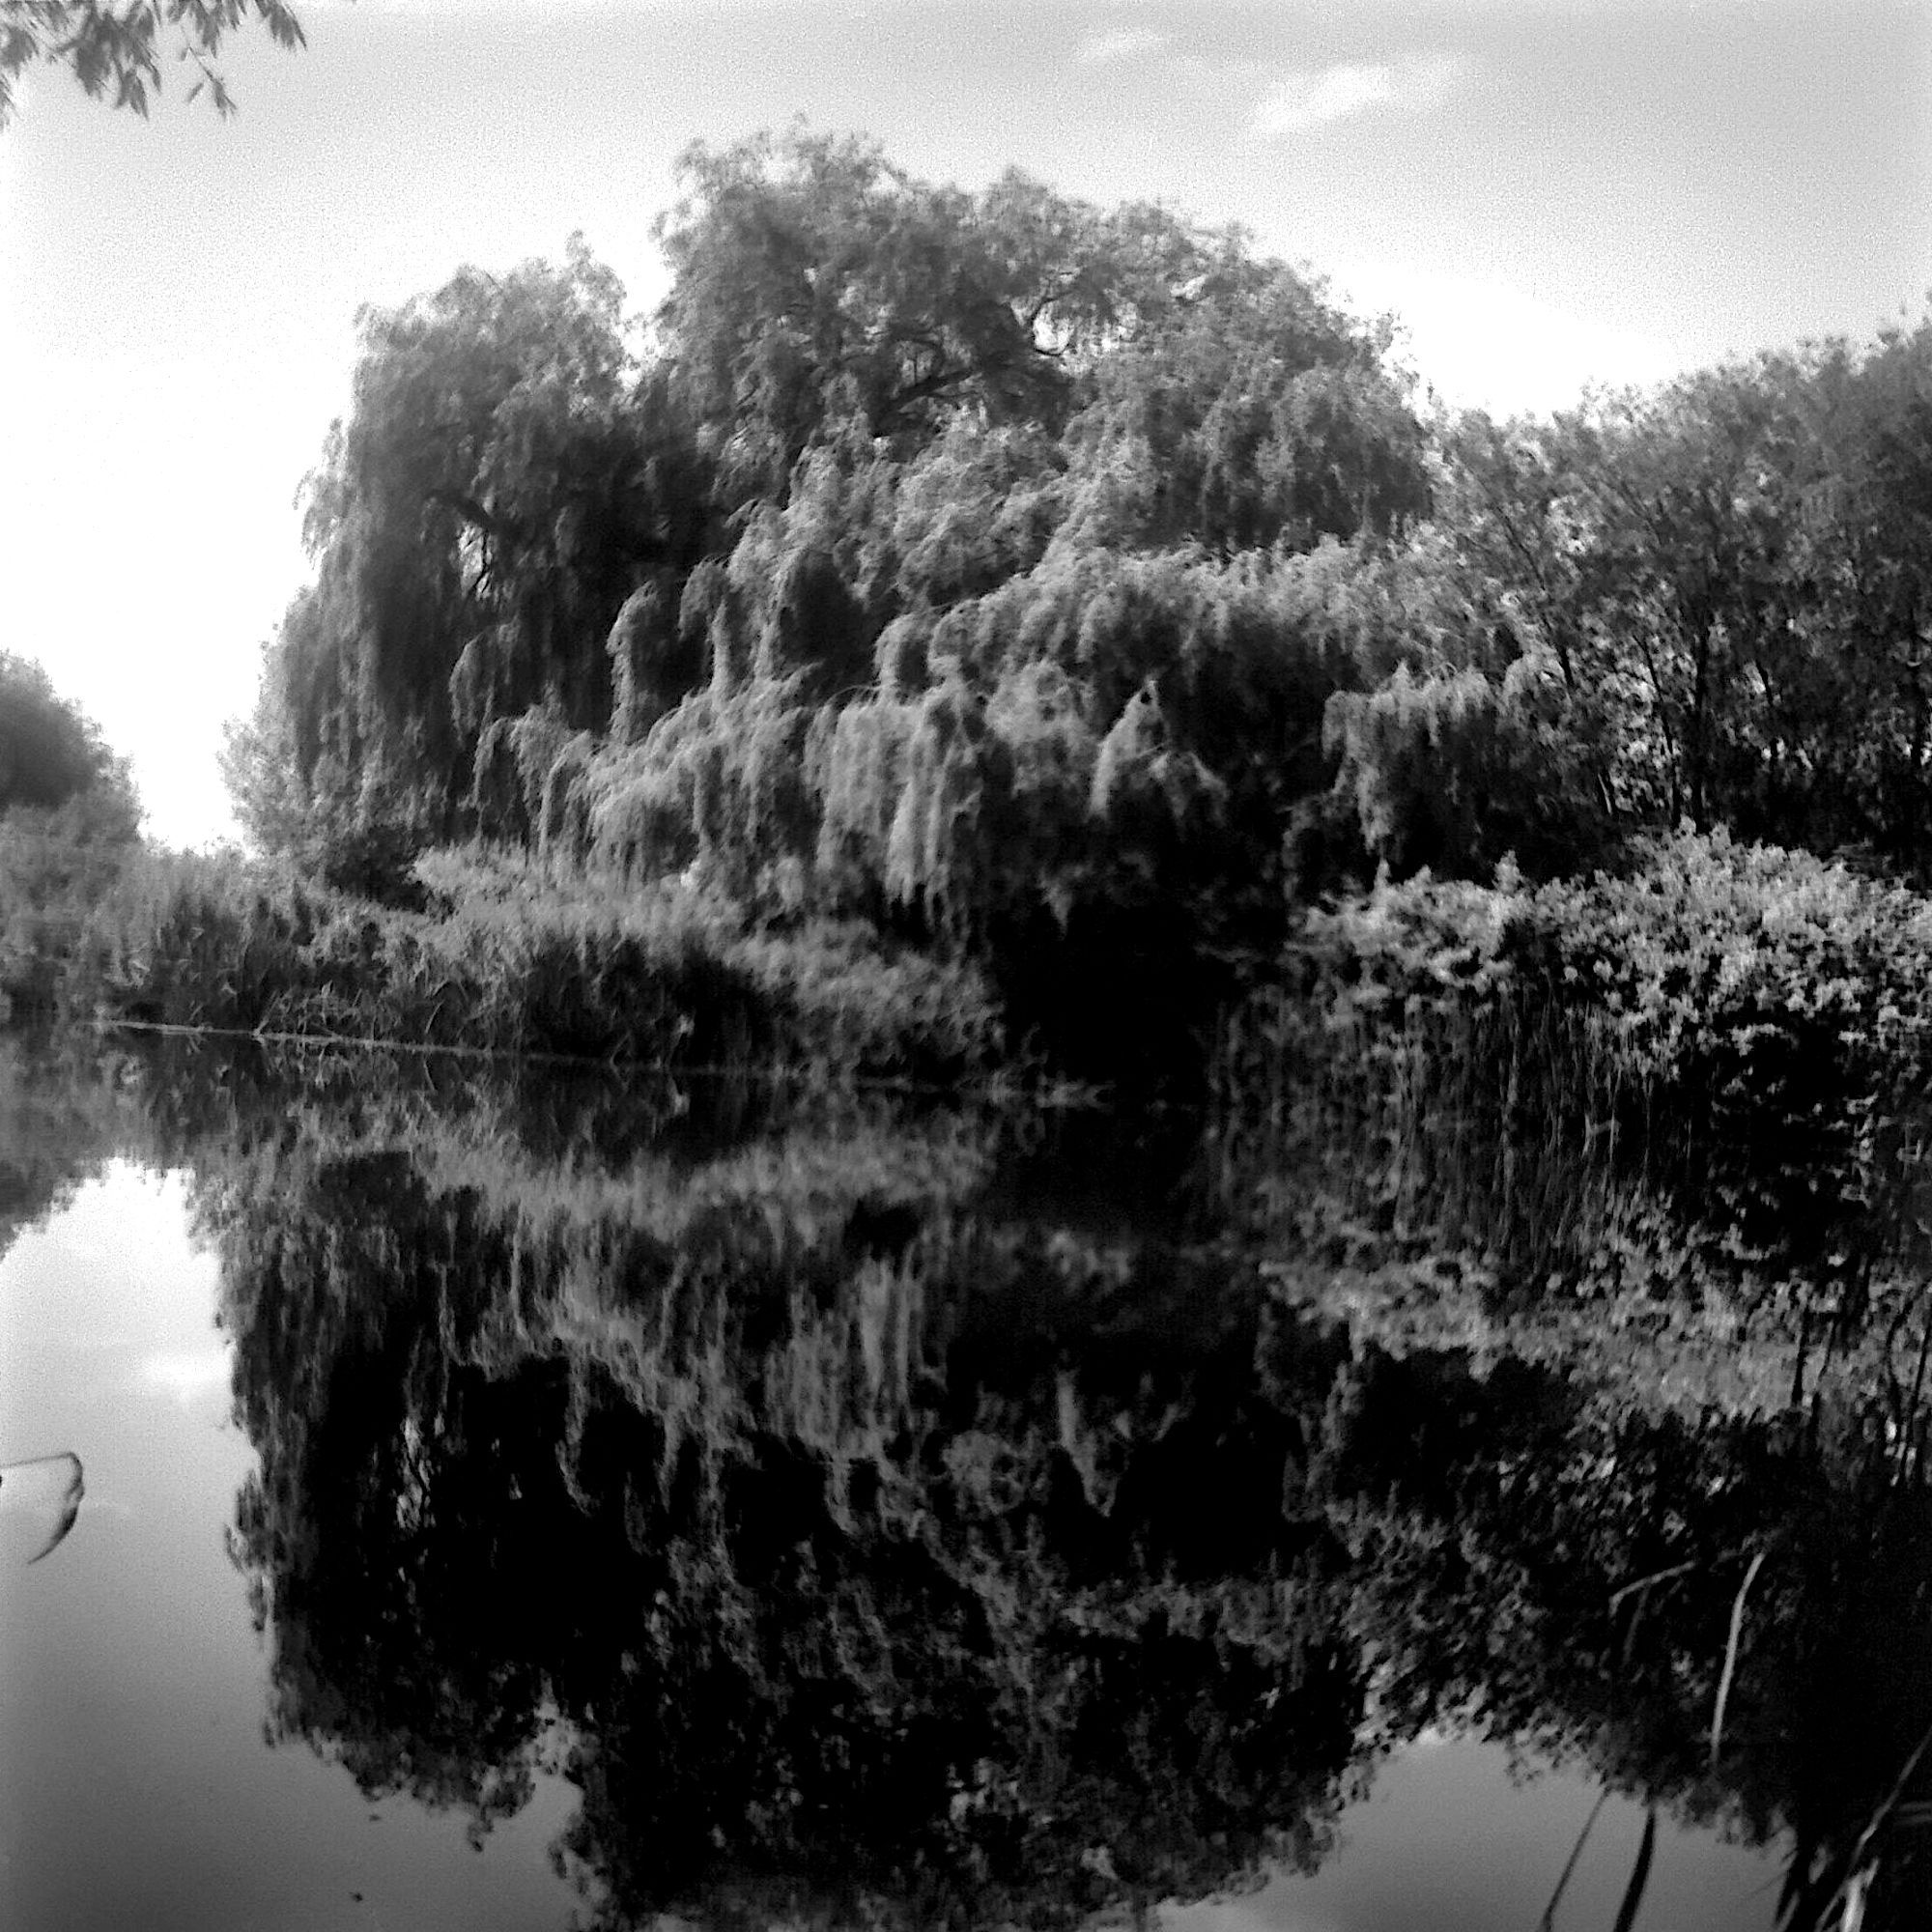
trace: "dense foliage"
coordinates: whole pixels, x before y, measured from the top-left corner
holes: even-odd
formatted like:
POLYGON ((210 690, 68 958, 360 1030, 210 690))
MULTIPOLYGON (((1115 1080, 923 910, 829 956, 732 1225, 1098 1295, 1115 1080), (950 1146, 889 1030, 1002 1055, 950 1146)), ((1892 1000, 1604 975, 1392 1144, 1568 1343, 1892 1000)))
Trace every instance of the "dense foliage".
POLYGON ((868 1074, 949 1082, 991 1073, 1001 1044, 996 1002, 973 964, 880 945, 849 923, 816 921, 777 946, 727 903, 675 884, 618 898, 456 853, 437 854, 421 912, 378 909, 345 892, 241 865, 232 851, 215 855, 147 853, 108 877, 71 937, 59 988, 69 1012, 106 1012, 122 1023, 207 1029, 291 1040, 382 1043, 440 1051, 650 1065, 681 1074, 698 1067, 824 1079, 868 1074))
POLYGON ((1097 211, 1012 175, 978 195, 914 182, 865 143, 796 132, 686 157, 683 199, 659 226, 675 283, 641 345, 624 333, 616 286, 583 252, 497 277, 467 271, 432 297, 365 317, 355 404, 311 483, 308 530, 318 568, 270 649, 258 711, 231 736, 229 774, 252 835, 341 879, 377 832, 421 844, 472 834, 639 882, 692 869, 762 920, 846 916, 992 966, 1019 1029, 1076 1030, 1110 979, 1100 1017, 1204 1005, 1209 947, 1265 946, 1281 923, 1284 834, 1294 807, 1326 788, 1321 706, 1354 671, 1355 582, 1430 502, 1429 455, 1378 335, 1345 317, 1300 275, 1156 208, 1097 211))
POLYGON ((1505 867, 1492 886, 1417 877, 1309 918, 1282 978, 1249 996, 1223 1029, 1213 1071, 1224 1141, 1264 1171, 1269 1216, 1282 1236, 1352 1264, 1442 1264, 1512 1294, 1616 1297, 1662 1278, 1690 1296, 1745 1310, 1800 1305, 1845 1333, 1868 1317, 1878 1281, 1924 1267, 1926 1098, 1932 1080, 1932 912, 1923 896, 1806 855, 1687 833, 1646 844, 1626 872, 1532 886, 1505 867))
POLYGON ((0 1015, 11 1006, 47 1007, 92 911, 118 878, 134 845, 140 810, 126 762, 109 752, 95 725, 71 703, 60 697, 47 674, 35 664, 0 651, 0 1015))
POLYGON ((88 793, 101 794, 99 810, 126 819, 126 831, 131 833, 136 814, 126 765, 107 749, 94 724, 73 704, 60 696, 47 673, 36 663, 0 651, 0 814, 23 809, 55 810, 88 793))
POLYGON ((410 900, 414 851, 472 836, 583 870, 616 893, 686 873, 771 926, 829 914, 981 962, 999 983, 1010 1024, 1089 1071, 1185 1065, 1194 1028, 1291 932, 1296 905, 1388 868, 1482 878, 1508 856, 1534 879, 1577 874, 1679 819, 1824 851, 1857 842, 1905 867, 1921 860, 1932 719, 1922 664, 1932 629, 1932 329, 1760 357, 1540 423, 1420 420, 1380 328, 1352 321, 1304 276, 1156 207, 1091 208, 1013 173, 978 194, 913 180, 866 142, 795 130, 685 156, 681 199, 657 229, 674 281, 647 329, 626 329, 617 284, 582 250, 364 314, 355 401, 309 486, 308 534, 318 568, 269 650, 257 711, 230 736, 229 779, 255 839, 349 889, 410 900))

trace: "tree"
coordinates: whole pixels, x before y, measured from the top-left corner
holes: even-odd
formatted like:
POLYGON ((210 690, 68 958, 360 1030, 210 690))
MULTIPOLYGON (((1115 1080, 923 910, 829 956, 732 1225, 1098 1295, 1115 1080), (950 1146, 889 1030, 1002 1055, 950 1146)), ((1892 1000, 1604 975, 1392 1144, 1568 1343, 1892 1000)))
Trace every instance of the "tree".
POLYGON ((250 714, 226 720, 218 764, 238 820, 249 839, 265 853, 289 853, 298 850, 320 817, 315 755, 304 760, 295 740, 295 709, 288 687, 293 652, 288 626, 299 626, 306 592, 291 611, 282 635, 265 648, 256 700, 250 714))
POLYGON ((1423 460, 1424 438, 1399 377, 1384 362, 1391 339, 1385 327, 1367 328, 1324 301, 1321 287, 1279 262, 1254 258, 1237 234, 1219 238, 1201 272, 1094 367, 1090 403, 1068 430, 1067 443, 1084 466, 1112 471, 1123 458, 1143 479, 1142 528, 1122 534, 1142 542, 1195 542, 1225 554, 1275 545, 1306 550, 1323 536, 1349 537, 1365 528, 1383 533, 1427 512, 1430 495, 1423 460))
POLYGON ((918 181, 887 161, 873 143, 795 129, 779 138, 766 133, 716 153, 696 144, 680 161, 685 196, 656 230, 676 279, 659 319, 666 345, 736 489, 781 499, 795 461, 815 439, 885 439, 905 454, 928 440, 962 408, 995 423, 1033 422, 1058 427, 1093 356, 1172 304, 1176 292, 1209 267, 1211 241, 1163 210, 1133 205, 1108 212, 1062 197, 1015 171, 977 195, 918 181))
POLYGON ((468 788, 476 740, 490 722, 554 700, 574 728, 606 728, 611 717, 613 668, 604 642, 628 596, 657 571, 689 569, 703 536, 705 488, 663 381, 637 375, 621 337, 621 288, 577 241, 562 268, 533 262, 500 276, 467 269, 433 295, 358 318, 362 343, 350 416, 332 430, 322 466, 309 482, 306 534, 319 576, 284 625, 283 696, 291 708, 292 743, 304 781, 331 750, 359 777, 422 788, 434 821, 468 788))
POLYGON ((96 725, 71 703, 60 697, 42 667, 0 650, 0 815, 16 809, 54 810, 84 795, 98 794, 123 801, 129 832, 138 816, 126 762, 106 748, 96 725))
POLYGON ((1615 750, 1605 783, 1619 805, 1638 817, 1707 826, 1755 812, 1752 833, 1804 837, 1789 821, 1806 754, 1799 740, 1840 708, 1827 693, 1810 690, 1791 549, 1810 458, 1802 385, 1784 381, 1775 358, 1697 372, 1653 393, 1613 396, 1548 423, 1497 426, 1479 416, 1459 424, 1448 444, 1452 479, 1443 509, 1472 572, 1496 585, 1510 629, 1523 643, 1548 649, 1572 698, 1607 723, 1615 750))
POLYGON ((1837 747, 1832 774, 1866 800, 1869 823, 1887 848, 1912 863, 1922 865, 1932 812, 1927 775, 1932 772, 1932 320, 1912 330, 1889 328, 1862 353, 1833 341, 1781 361, 1787 383, 1802 384, 1812 445, 1791 547, 1791 576, 1804 589, 1814 663, 1830 668, 1845 695, 1835 709, 1837 747))
POLYGON ((1605 794, 1627 820, 1694 823, 1821 851, 1859 842, 1918 864, 1932 814, 1932 573, 1924 563, 1932 499, 1932 327, 1888 330, 1868 349, 1834 340, 1694 372, 1654 392, 1606 398, 1550 422, 1498 425, 1472 416, 1451 430, 1436 513, 1457 568, 1522 647, 1548 649, 1603 747, 1605 794))
POLYGON ((187 93, 190 101, 206 89, 220 114, 232 113, 236 105, 213 61, 225 37, 255 15, 279 46, 290 50, 306 44, 302 26, 286 0, 138 0, 118 11, 105 0, 0 0, 0 129, 13 115, 14 82, 29 69, 46 62, 67 68, 91 98, 111 97, 112 105, 146 116, 151 95, 161 91, 161 57, 172 30, 175 59, 194 65, 199 76, 187 93))

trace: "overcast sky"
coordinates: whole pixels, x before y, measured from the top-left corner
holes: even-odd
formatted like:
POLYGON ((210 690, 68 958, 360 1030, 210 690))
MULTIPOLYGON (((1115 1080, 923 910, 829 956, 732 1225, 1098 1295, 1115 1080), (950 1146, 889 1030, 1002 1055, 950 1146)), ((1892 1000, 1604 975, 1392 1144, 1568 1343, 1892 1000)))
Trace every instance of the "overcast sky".
POLYGON ((1440 1, 1435 5, 945 4, 945 0, 298 0, 309 50, 282 56, 258 33, 235 41, 223 66, 242 111, 225 123, 176 84, 148 123, 87 101, 63 74, 39 74, 0 145, 0 647, 38 658, 133 760, 154 834, 194 843, 230 830, 213 758, 222 719, 250 704, 259 650, 304 574, 292 496, 346 399, 356 308, 433 289, 465 261, 495 268, 561 248, 579 228, 643 306, 663 292, 650 234, 681 149, 806 117, 819 128, 867 130, 914 174, 979 186, 1011 164, 1089 200, 1156 199, 1207 220, 1243 222, 1266 249, 1311 265, 1360 305, 1405 319, 1412 365, 1447 398, 1501 410, 1560 408, 1588 381, 1645 383, 1721 356, 1921 316, 1932 281, 1932 9, 1924 5, 1440 1))

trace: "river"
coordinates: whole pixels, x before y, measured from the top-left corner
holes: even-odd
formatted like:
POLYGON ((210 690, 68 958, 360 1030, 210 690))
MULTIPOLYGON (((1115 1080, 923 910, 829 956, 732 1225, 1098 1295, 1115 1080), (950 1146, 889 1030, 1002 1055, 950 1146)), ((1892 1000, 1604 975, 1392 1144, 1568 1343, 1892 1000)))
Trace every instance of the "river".
MULTIPOLYGON (((1862 1908, 1870 1825, 1932 1718, 1932 1526, 1910 1436, 1849 1352, 1791 1400, 1789 1347, 1708 1310, 1511 1307, 1448 1271, 1425 1307, 1229 1214, 1227 1186, 1206 1187, 1191 1127, 850 1096, 788 1101, 529 1077, 504 1087, 370 1062, 305 1072, 211 1054, 39 1057, 13 1042, 0 1059, 0 1917, 9 1932, 534 1932, 554 1926, 1167 1926, 1174 1932, 1428 1932, 1499 1925, 1755 1931, 1862 1908), (66 1456, 85 1470, 78 1511, 63 1529, 66 1456)), ((1918 1922, 1912 1807, 1891 1806, 1871 1923, 1918 1922)))

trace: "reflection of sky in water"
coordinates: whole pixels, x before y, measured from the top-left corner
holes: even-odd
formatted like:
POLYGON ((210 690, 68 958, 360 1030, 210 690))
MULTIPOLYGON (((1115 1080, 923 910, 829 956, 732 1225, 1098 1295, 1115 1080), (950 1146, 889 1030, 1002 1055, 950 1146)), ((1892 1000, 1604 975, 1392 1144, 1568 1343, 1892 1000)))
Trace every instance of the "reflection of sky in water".
POLYGON ((267 1658, 223 1539, 253 1451, 229 1420, 228 1358, 213 1319, 216 1262, 187 1238, 184 1184, 118 1165, 0 1259, 0 1461, 71 1447, 84 1461, 88 1494, 73 1535, 38 1567, 0 1562, 0 1926, 11 1932, 311 1932, 363 1926, 397 1932, 534 1932, 568 1922, 570 1900, 547 1866, 546 1848, 571 1811, 568 1787, 541 1778, 531 1806, 472 1853, 460 1817, 430 1815, 407 1802, 365 1803, 344 1772, 300 1748, 268 1749, 263 1741, 267 1658))
MULTIPOLYGON (((269 1659, 223 1541, 254 1452, 229 1417, 229 1351, 214 1321, 216 1261, 188 1238, 185 1184, 121 1164, 0 1258, 0 1461, 72 1448, 86 1463, 88 1496, 73 1536, 36 1569, 0 1563, 0 1925, 8 1932, 317 1932, 366 1925, 400 1932, 537 1932, 568 1923, 575 1899, 550 1868, 546 1851, 575 1810, 575 1792, 558 1777, 538 1777, 533 1803, 471 1851, 461 1816, 430 1814, 407 1800, 364 1802, 344 1771, 298 1746, 270 1750, 262 1741, 269 1659)), ((1367 1797, 1342 1815, 1339 1849, 1313 1879, 1280 1879, 1245 1897, 1167 1913, 1173 1932, 1449 1932, 1539 1921, 1598 1792, 1584 1776, 1514 1776, 1503 1749, 1435 1732, 1377 1772, 1367 1797)), ((1775 1860, 1664 1824, 1640 1925, 1729 1932, 1771 1926, 1776 1915, 1775 1860)), ((1569 1884, 1558 1927, 1612 1923, 1643 1831, 1641 1805, 1619 1797, 1605 1804, 1569 1884)))
MULTIPOLYGON (((1379 1770, 1368 1797, 1344 1813, 1339 1851, 1312 1877, 1278 1877, 1252 1897, 1169 1912, 1162 1932, 1392 1932, 1427 1926, 1430 1932, 1482 1932, 1541 1926, 1574 1847, 1590 1825, 1552 1922, 1557 1932, 1601 1932, 1614 1923, 1639 1853, 1646 1810, 1640 1802, 1613 1796, 1590 1823, 1602 1788, 1585 1774, 1513 1772, 1511 1753, 1502 1746, 1433 1733, 1379 1770)), ((1776 1922, 1780 1870, 1773 1855, 1724 1842, 1713 1833, 1677 1831, 1662 1819, 1636 1925, 1652 1932, 1768 1932, 1776 1922)))
POLYGON ((139 1363, 139 1376, 145 1384, 166 1395, 179 1406, 189 1408, 227 1389, 231 1366, 227 1353, 217 1349, 199 1352, 165 1351, 145 1355, 139 1363))

